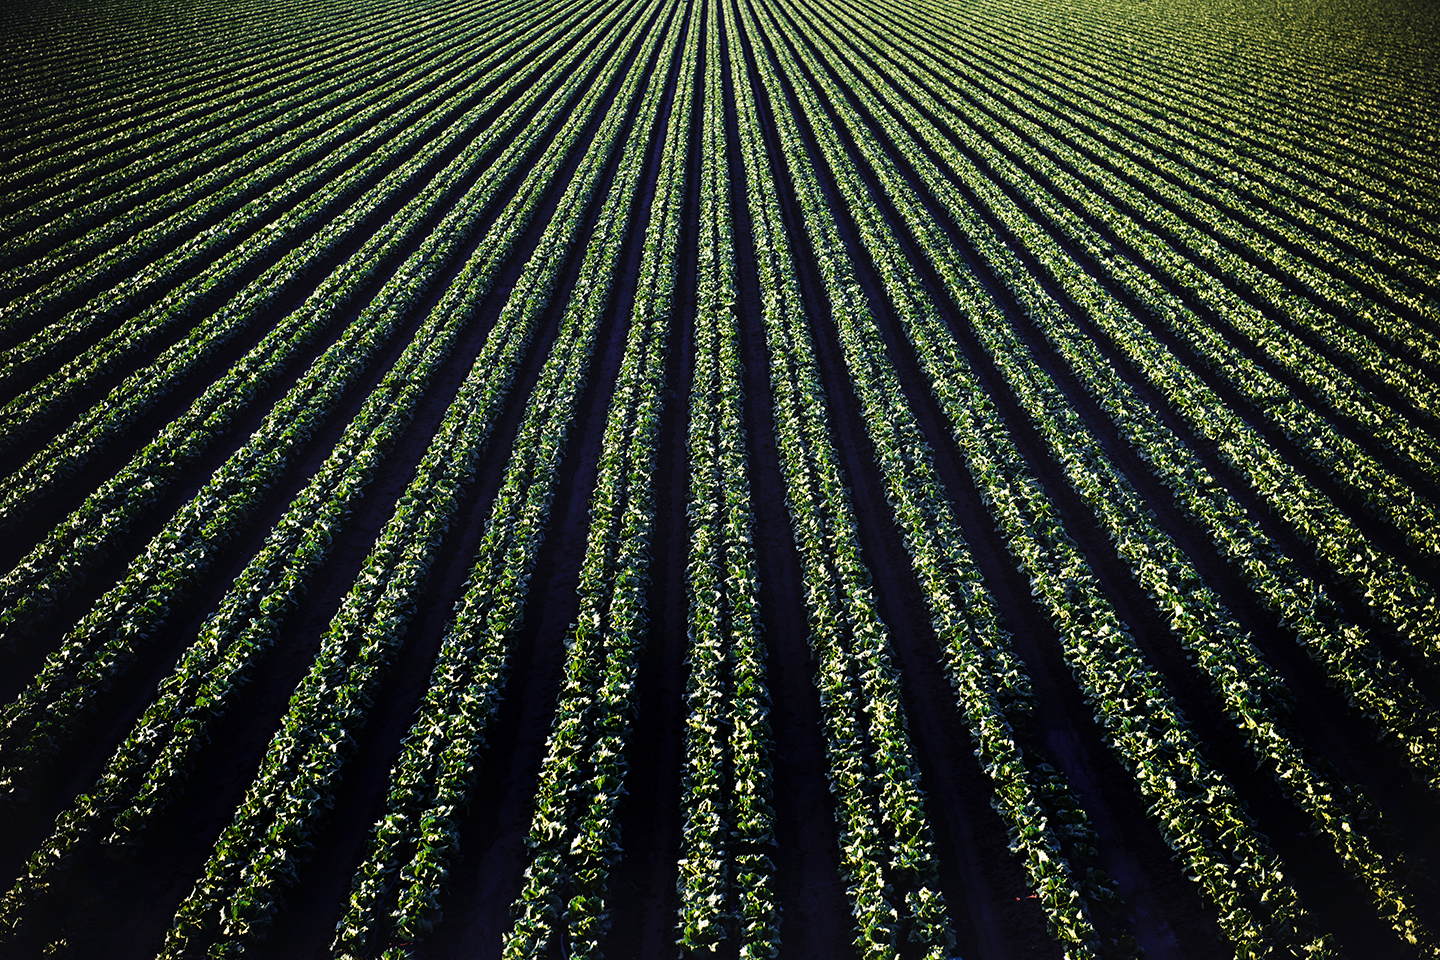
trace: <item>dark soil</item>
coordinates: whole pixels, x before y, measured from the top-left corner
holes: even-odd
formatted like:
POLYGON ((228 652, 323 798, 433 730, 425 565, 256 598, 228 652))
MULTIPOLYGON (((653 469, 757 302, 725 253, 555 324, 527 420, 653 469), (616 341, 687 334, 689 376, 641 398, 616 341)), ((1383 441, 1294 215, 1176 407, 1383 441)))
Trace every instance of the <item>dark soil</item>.
MULTIPOLYGON (((1033 714, 1014 709, 1015 734, 1031 762, 1053 764, 1068 782, 1097 834, 1097 853, 1069 842, 1071 865, 1100 867, 1115 883, 1120 905, 1096 921, 1104 935, 1133 935, 1150 960, 1215 960, 1233 954, 1071 674, 1064 645, 973 477, 810 122, 828 123, 1054 511, 1202 745, 1283 862, 1286 879, 1350 957, 1409 958, 1367 904, 1372 898, 1261 765, 1065 472, 820 93, 820 116, 807 120, 798 95, 819 69, 842 88, 854 81, 844 65, 879 77, 896 68, 860 37, 835 50, 813 27, 833 0, 777 0, 754 8, 761 35, 741 37, 744 75, 722 80, 760 620, 771 703, 775 888, 785 960, 856 958, 801 567, 776 437, 775 403, 747 181, 738 140, 737 81, 752 87, 822 384, 824 410, 856 520, 856 533, 896 670, 957 954, 978 960, 1057 960, 1061 951, 993 806, 887 487, 782 152, 781 112, 797 117, 799 150, 811 164, 936 475, 1033 686, 1033 714), (760 82, 756 59, 805 49, 818 53, 771 94, 760 82)), ((41 898, 23 935, 0 955, 28 960, 62 937, 59 955, 139 960, 152 955, 229 822, 325 632, 402 495, 556 209, 635 51, 622 54, 622 71, 602 65, 579 84, 606 85, 577 142, 273 645, 212 729, 184 788, 146 836, 143 852, 113 861, 93 841, 79 851, 66 885, 41 898)), ((578 587, 607 416, 631 325, 664 136, 651 139, 580 397, 563 448, 502 697, 477 762, 440 918, 419 959, 497 958, 529 857, 525 839, 577 609, 578 587)), ((692 119, 673 310, 652 485, 655 515, 648 560, 647 635, 638 663, 633 727, 618 815, 622 852, 609 874, 607 955, 619 960, 677 957, 676 889, 684 820, 690 399, 699 286, 701 120, 692 119)), ((76 84, 74 112, 47 124, 22 102, 0 109, 0 130, 35 124, 19 153, 0 146, 6 191, 69 181, 62 148, 86 155, 112 136, 98 171, 130 163, 168 106, 199 116, 193 97, 215 92, 188 156, 202 150, 225 112, 257 104, 227 156, 253 146, 265 97, 304 68, 350 81, 428 40, 409 1, 370 3, 393 29, 381 37, 317 0, 295 24, 256 27, 273 56, 253 82, 231 86, 224 67, 245 60, 245 47, 206 57, 178 51, 169 62, 135 35, 115 49, 133 77, 103 61, 100 24, 124 24, 121 5, 101 4, 93 32, 55 25, 50 53, 0 64, 0 89, 33 91, 39 103, 55 99, 47 84, 76 84)), ((268 938, 247 947, 247 957, 310 960, 325 956, 461 594, 623 148, 605 163, 396 655, 268 938)), ((1002 266, 971 248, 880 123, 856 102, 861 121, 1101 447, 1284 681, 1290 732, 1321 768, 1362 788, 1391 825, 1390 853, 1410 860, 1423 918, 1440 930, 1440 820, 1436 795, 1412 778, 1393 745, 1377 745, 1369 724, 1326 679, 1323 669, 1278 625, 1233 561, 1187 513, 1086 390, 1008 287, 1002 266)), ((0 890, 22 871, 57 817, 91 786, 167 675, 469 258, 480 256, 502 196, 208 568, 195 571, 161 627, 98 698, 97 711, 75 741, 34 772, 34 789, 0 826, 0 890)), ((1027 26, 995 3, 971 20, 928 29, 929 7, 887 11, 836 0, 882 33, 915 31, 926 49, 970 58, 954 78, 912 77, 932 94, 922 103, 868 75, 869 93, 907 101, 925 117, 949 111, 967 132, 944 143, 989 175, 979 144, 1030 170, 1010 136, 1063 164, 1066 111, 1096 127, 1103 149, 1074 145, 1093 161, 1123 150, 1127 123, 1186 175, 1207 176, 1157 124, 1165 108, 1155 89, 1128 94, 1126 118, 1107 115, 1100 97, 1080 88, 1048 101, 1020 65, 1048 72, 1097 48, 1092 18, 1070 46, 989 54, 1027 26), (985 81, 992 107, 967 92, 985 81)), ((216 433, 17 649, 0 651, 0 701, 29 683, 67 633, 248 436, 448 211, 429 216, 414 240, 357 287, 314 341, 216 433)), ((0 571, 17 564, 346 259, 464 144, 453 146, 323 261, 290 279, 280 300, 166 393, 73 475, 57 482, 0 539, 0 571)), ((1012 228, 957 182, 958 194, 1304 576, 1324 582, 1346 615, 1440 703, 1440 677, 1329 574, 1313 549, 1153 387, 1012 228)), ((1051 181, 1032 170, 1033 182, 999 184, 1036 228, 1352 520, 1368 540, 1440 587, 1440 573, 1128 295, 1106 264, 1092 263, 1032 196, 1051 181)), ((1408 473, 1363 424, 1326 410, 1324 399, 1245 339, 1178 279, 1161 277, 1164 290, 1423 498, 1440 499, 1440 485, 1408 473)), ((44 447, 79 409, 107 403, 107 392, 199 326, 176 326, 2 441, 7 475, 44 447)), ((472 41, 502 3, 446 0, 450 19, 433 65, 389 110, 460 75, 493 45, 472 41)), ((1319 184, 1301 133, 1313 116, 1266 120, 1234 143, 1261 160, 1275 149, 1303 183, 1319 184)), ((617 54, 619 38, 567 37, 437 109, 447 121, 520 72, 537 76, 575 46, 617 54)), ((0 329, 0 350, 19 342, 121 276, 176 245, 137 250, 114 274, 95 275, 47 314, 0 329)), ((233 29, 210 0, 186 19, 147 13, 152 42, 194 29, 196 44, 217 45, 233 29)), ((1245 226, 1323 271, 1324 259, 1272 231, 1266 217, 1309 229, 1296 208, 1261 207, 1231 212, 1245 226)), ((1056 194, 1064 213, 1144 266, 1113 224, 1056 194)), ((1379 400, 1439 437, 1440 427, 1414 413, 1410 398, 1355 370, 1356 378, 1379 400)), ((85 331, 66 356, 96 341, 161 295, 147 294, 85 331)), ((1360 287, 1422 334, 1440 326, 1376 286, 1360 287)), ((37 363, 0 385, 0 403, 31 388, 56 366, 37 363)), ((1250 306, 1267 307, 1208 253, 1195 260, 1250 306)), ((702 22, 700 0, 663 7, 646 28, 662 31, 672 15, 702 22)), ((668 61, 658 131, 676 108, 680 60, 668 61)), ((1154 200, 1147 177, 1172 177, 1150 158, 1121 176, 1154 200)), ((51 13, 0 12, 0 26, 39 32, 51 13)), ((371 184, 315 184, 339 211, 371 184)), ((218 305, 270 264, 253 262, 213 292, 218 305)), ((239 0, 238 18, 296 7, 289 0, 239 0)), ((1186 63, 1166 88, 1192 92, 1198 80, 1186 63)), ((1392 279, 1380 252, 1342 247, 1392 279)), ((1407 236, 1409 211, 1374 216, 1407 236)), ((1391 142, 1381 120, 1361 126, 1381 144, 1391 142)), ((414 154, 416 142, 387 159, 387 171, 414 154)), ((1279 278, 1289 293, 1315 299, 1293 278, 1279 278)), ((1274 273, 1261 255, 1220 246, 1274 273)), ((477 120, 490 125, 516 93, 477 120)), ((1186 115, 1216 139, 1222 126, 1186 115)))

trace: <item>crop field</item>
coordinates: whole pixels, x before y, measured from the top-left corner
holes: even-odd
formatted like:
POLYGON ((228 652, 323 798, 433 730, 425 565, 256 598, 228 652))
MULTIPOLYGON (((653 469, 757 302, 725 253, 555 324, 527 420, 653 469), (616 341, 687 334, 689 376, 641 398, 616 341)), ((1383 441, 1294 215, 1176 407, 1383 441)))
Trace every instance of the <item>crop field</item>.
POLYGON ((1015 960, 1440 957, 1440 7, 1418 0, 77 0, 0 8, 0 958, 133 958, 1015 960))

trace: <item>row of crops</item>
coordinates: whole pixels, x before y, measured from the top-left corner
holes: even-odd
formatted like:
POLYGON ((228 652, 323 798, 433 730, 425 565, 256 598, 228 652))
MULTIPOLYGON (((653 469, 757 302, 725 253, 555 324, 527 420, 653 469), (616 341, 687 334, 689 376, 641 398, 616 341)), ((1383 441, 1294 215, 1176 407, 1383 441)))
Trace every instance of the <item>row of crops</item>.
POLYGON ((581 957, 1130 958, 1440 956, 1440 183, 1432 13, 1397 1, 1326 12, 1261 1, 878 0, 248 0, 228 5, 58 2, 1 11, 0 298, 0 950, 6 957, 581 957))

